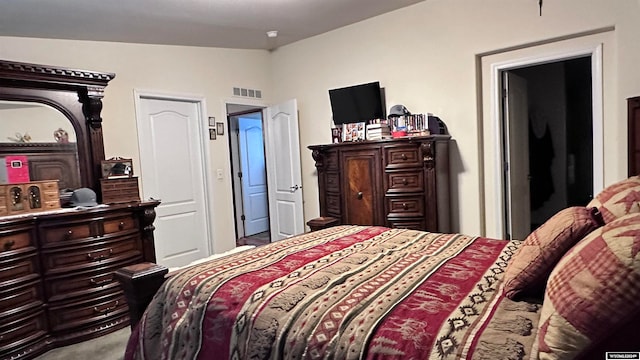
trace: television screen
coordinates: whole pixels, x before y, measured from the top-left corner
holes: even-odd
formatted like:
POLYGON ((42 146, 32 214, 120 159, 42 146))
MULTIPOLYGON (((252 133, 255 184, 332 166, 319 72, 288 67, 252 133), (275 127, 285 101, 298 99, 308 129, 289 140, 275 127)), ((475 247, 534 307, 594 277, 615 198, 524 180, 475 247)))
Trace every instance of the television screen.
POLYGON ((329 94, 332 110, 333 120, 336 125, 347 123, 364 122, 370 120, 384 118, 384 109, 379 82, 370 83, 329 90, 329 94))

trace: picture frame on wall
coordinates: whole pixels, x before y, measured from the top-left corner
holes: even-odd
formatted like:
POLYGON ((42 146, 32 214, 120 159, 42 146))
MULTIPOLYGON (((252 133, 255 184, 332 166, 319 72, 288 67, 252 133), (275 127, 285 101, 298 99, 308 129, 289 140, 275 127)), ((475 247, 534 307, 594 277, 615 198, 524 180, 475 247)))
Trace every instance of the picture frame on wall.
POLYGON ((209 117, 208 120, 209 127, 215 127, 216 125, 215 117, 209 117))
POLYGON ((216 129, 212 128, 209 129, 209 134, 210 140, 216 140, 217 136, 216 135, 216 129))
POLYGON ((224 135, 224 123, 222 122, 217 122, 216 125, 216 129, 217 135, 224 135))

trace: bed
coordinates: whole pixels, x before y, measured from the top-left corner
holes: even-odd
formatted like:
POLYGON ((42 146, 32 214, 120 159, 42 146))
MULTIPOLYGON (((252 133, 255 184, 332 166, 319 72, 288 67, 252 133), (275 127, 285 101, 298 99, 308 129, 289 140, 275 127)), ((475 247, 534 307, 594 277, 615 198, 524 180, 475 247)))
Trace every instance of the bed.
POLYGON ((536 359, 605 358, 604 351, 640 351, 640 336, 634 328, 640 320, 640 210, 637 199, 628 207, 623 201, 640 190, 640 179, 633 178, 606 190, 588 206, 565 208, 522 241, 505 241, 461 234, 445 234, 370 226, 343 225, 312 232, 186 268, 168 277, 147 308, 129 339, 125 359, 507 359, 536 359))

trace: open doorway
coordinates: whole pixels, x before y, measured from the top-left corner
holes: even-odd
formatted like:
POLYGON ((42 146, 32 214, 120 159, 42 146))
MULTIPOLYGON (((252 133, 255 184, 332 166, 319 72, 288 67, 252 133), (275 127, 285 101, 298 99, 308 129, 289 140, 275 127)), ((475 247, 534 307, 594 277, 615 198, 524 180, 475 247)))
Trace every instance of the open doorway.
POLYGON ((233 180, 233 189, 236 238, 237 245, 261 245, 271 242, 270 235, 269 202, 268 197, 266 160, 264 144, 263 117, 263 110, 259 108, 227 104, 227 111, 228 129, 230 129, 230 142, 231 168, 233 180))
POLYGON ((232 102, 225 103, 229 133, 233 136, 229 137, 231 169, 233 182, 233 190, 236 231, 239 239, 246 237, 244 225, 236 226, 246 221, 246 205, 242 201, 242 177, 246 178, 245 174, 238 176, 241 168, 240 137, 234 136, 239 128, 239 121, 235 121, 233 117, 246 116, 251 113, 262 117, 262 137, 258 137, 260 130, 252 128, 252 144, 261 142, 264 154, 260 155, 252 151, 247 152, 249 160, 253 161, 255 156, 261 161, 264 157, 264 170, 266 174, 268 211, 267 215, 269 236, 268 241, 273 242, 305 232, 303 208, 302 179, 300 153, 297 101, 293 98, 280 103, 268 106, 236 104, 232 102))
POLYGON ((585 206, 593 196, 594 170, 593 145, 592 60, 590 55, 523 67, 502 70, 503 108, 501 118, 503 135, 505 212, 505 233, 507 239, 522 239, 560 210, 570 206, 585 206))

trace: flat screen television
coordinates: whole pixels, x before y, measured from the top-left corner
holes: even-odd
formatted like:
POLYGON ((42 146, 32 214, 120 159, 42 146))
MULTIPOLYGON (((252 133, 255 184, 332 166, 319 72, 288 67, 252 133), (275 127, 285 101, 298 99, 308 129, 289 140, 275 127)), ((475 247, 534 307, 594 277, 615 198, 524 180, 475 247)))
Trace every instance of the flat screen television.
POLYGON ((332 109, 333 120, 336 125, 348 123, 363 122, 375 119, 383 119, 385 106, 383 105, 381 89, 378 81, 364 84, 328 90, 332 109))

